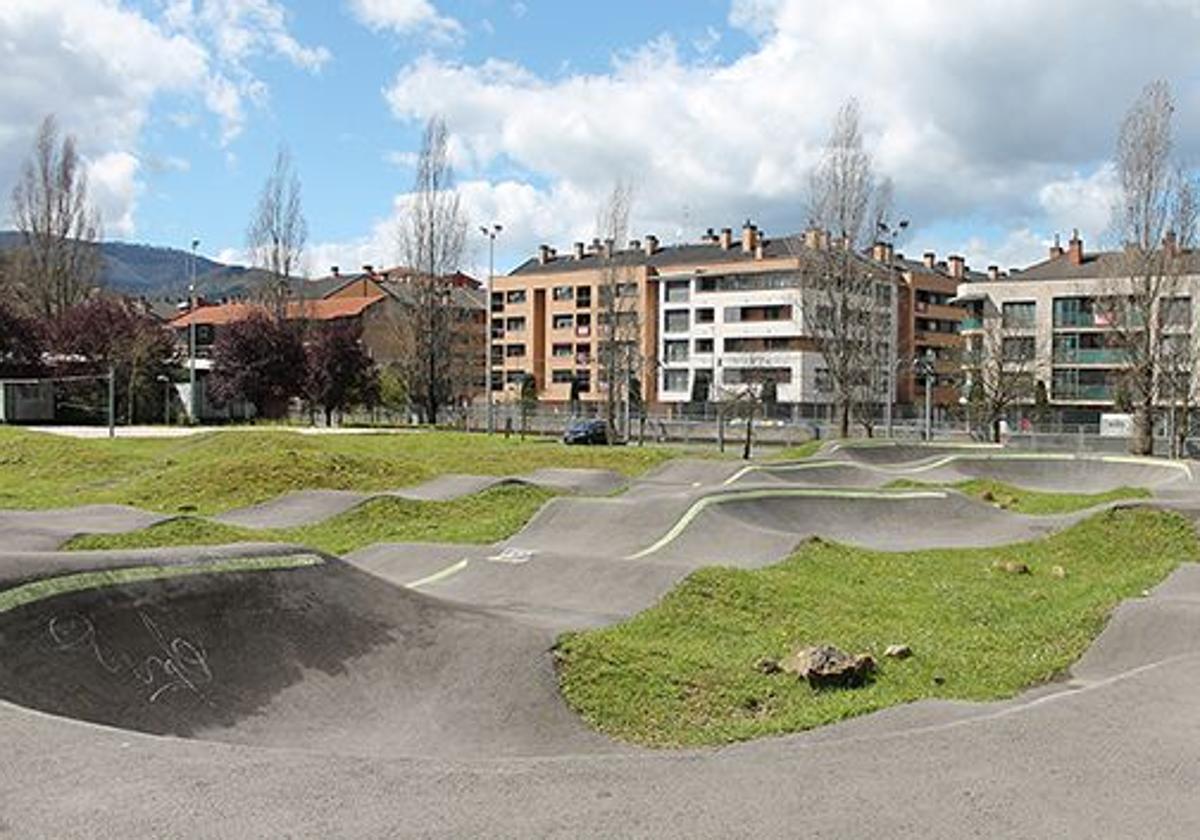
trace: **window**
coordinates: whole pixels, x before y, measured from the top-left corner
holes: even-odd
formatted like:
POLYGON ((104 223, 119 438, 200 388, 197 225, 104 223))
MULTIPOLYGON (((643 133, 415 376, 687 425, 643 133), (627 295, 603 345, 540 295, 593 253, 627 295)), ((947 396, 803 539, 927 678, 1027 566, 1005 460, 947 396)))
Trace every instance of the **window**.
POLYGON ((749 274, 736 274, 721 276, 702 277, 697 279, 698 291, 707 292, 737 292, 792 288, 798 288, 802 285, 799 275, 791 272, 762 272, 749 274))
POLYGON ((714 348, 714 340, 711 338, 700 338, 695 340, 695 348, 694 352, 698 354, 705 354, 712 353, 714 348))
POLYGON ((725 323, 776 321, 788 320, 792 319, 792 305, 778 304, 776 305, 745 306, 739 307, 726 307, 724 311, 724 319, 725 323))
POLYGON ((578 344, 575 349, 576 357, 576 364, 582 366, 586 366, 590 364, 591 358, 591 348, 590 344, 578 344))
POLYGON ((1036 302, 1012 302, 1002 304, 1002 326, 1006 329, 1021 329, 1034 328, 1036 321, 1036 302))
POLYGON ((1029 361, 1034 359, 1036 351, 1035 338, 1031 336, 1025 337, 1004 337, 1002 344, 1002 357, 1004 361, 1029 361))
POLYGON ((507 319, 506 324, 506 330, 509 332, 524 332, 526 325, 526 319, 523 317, 512 317, 507 319))
POLYGON ((522 382, 528 373, 522 370, 512 370, 505 373, 505 382, 509 384, 518 384, 522 382))
POLYGON ((590 371, 586 369, 577 369, 575 373, 575 380, 577 384, 577 390, 582 393, 590 391, 591 378, 590 371))
POLYGON ((688 342, 685 340, 671 340, 664 343, 664 354, 667 362, 686 362, 688 358, 688 342))
POLYGON ((689 310, 667 310, 664 315, 664 331, 670 333, 675 333, 686 332, 689 328, 689 310))
POLYGON ((685 370, 668 369, 664 371, 663 382, 664 391, 674 393, 682 393, 687 392, 689 383, 689 371, 685 370))
POLYGON ((831 393, 833 390, 832 378, 827 368, 817 368, 815 371, 815 389, 820 393, 831 393))
POLYGON ((526 302, 526 292, 523 288, 516 290, 511 290, 507 292, 506 301, 509 304, 522 304, 526 302))
POLYGON ((552 293, 553 300, 558 301, 569 301, 574 299, 574 287, 567 285, 565 286, 557 286, 553 288, 552 293))
POLYGON ((573 352, 573 345, 566 343, 555 343, 552 348, 552 356, 558 358, 568 358, 572 356, 573 352))
POLYGON ((636 297, 638 292, 638 283, 622 283, 617 285, 617 291, 618 297, 629 298, 636 297))
POLYGON ((504 307, 504 294, 501 292, 493 292, 491 296, 491 312, 501 312, 504 307))
POLYGON ((569 384, 574 380, 575 376, 574 371, 567 369, 566 370, 558 369, 552 371, 552 382, 556 384, 569 384))
POLYGON ((554 314, 552 321, 552 328, 557 330, 560 329, 570 329, 574 323, 574 317, 570 314, 554 314))
POLYGON ((801 337, 773 336, 767 337, 737 337, 723 339, 723 351, 732 353, 743 352, 775 352, 798 351, 803 349, 801 337))
POLYGON ((759 384, 770 381, 780 384, 789 384, 792 379, 792 371, 790 367, 757 367, 749 368, 727 367, 724 371, 724 380, 726 384, 759 384))
POLYGON ((195 328, 195 342, 197 346, 206 346, 214 343, 215 333, 213 325, 209 324, 198 324, 195 328))
POLYGON ((576 326, 575 331, 577 337, 584 338, 590 337, 591 333, 591 317, 589 313, 579 313, 576 317, 576 326))
POLYGON ((1160 306, 1160 317, 1162 325, 1167 328, 1177 328, 1188 329, 1191 325, 1191 299, 1186 297, 1163 300, 1160 306))
POLYGON ((592 290, 590 286, 578 286, 575 291, 576 308, 590 308, 591 304, 591 292, 592 290))
POLYGON ((699 324, 707 324, 715 322, 715 310, 711 307, 704 307, 695 309, 695 321, 699 324))
POLYGON ((690 280, 672 280, 665 283, 665 298, 667 303, 685 303, 689 300, 690 284, 690 280))
POLYGON ((519 358, 524 357, 526 353, 526 349, 524 344, 511 344, 506 346, 505 356, 509 358, 519 358))

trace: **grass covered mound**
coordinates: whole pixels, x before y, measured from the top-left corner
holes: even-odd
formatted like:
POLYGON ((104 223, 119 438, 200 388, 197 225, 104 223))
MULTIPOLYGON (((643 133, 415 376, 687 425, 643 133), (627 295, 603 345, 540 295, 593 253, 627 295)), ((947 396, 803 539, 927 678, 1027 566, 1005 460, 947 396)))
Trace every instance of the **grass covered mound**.
POLYGON ((545 489, 521 485, 505 485, 450 501, 418 501, 396 498, 372 500, 349 511, 314 524, 282 529, 255 529, 229 525, 193 517, 181 517, 143 529, 120 534, 95 534, 76 537, 63 547, 69 550, 122 549, 188 545, 216 545, 240 542, 284 542, 301 544, 335 554, 344 554, 370 544, 385 542, 425 542, 492 543, 510 536, 522 527, 554 493, 545 489))
POLYGON ((939 485, 907 479, 901 479, 887 484, 888 488, 915 488, 935 486, 947 486, 972 497, 1010 511, 1032 515, 1050 515, 1074 512, 1114 501, 1148 498, 1153 494, 1146 488, 1124 486, 1100 493, 1067 493, 1030 490, 991 479, 970 479, 946 485, 939 485))
POLYGON ((562 636, 558 647, 561 687, 567 702, 595 727, 616 738, 652 746, 707 745, 799 731, 903 703, 931 697, 984 700, 1007 697, 1063 672, 1091 643, 1118 602, 1156 584, 1180 562, 1200 559, 1200 545, 1190 523, 1176 514, 1137 508, 1103 512, 1044 540, 999 548, 888 553, 813 540, 780 564, 754 571, 707 567, 690 575, 656 606, 617 626, 562 636), (763 674, 755 665, 763 658, 782 659, 798 648, 829 643, 851 653, 871 653, 880 664, 874 680, 862 688, 817 691, 790 674, 763 674), (910 644, 914 656, 900 661, 882 657, 889 644, 910 644), (1027 565, 1030 574, 1004 572, 1004 563, 1027 565))
POLYGON ((97 503, 122 503, 160 512, 210 514, 272 499, 290 491, 308 489, 388 490, 416 484, 445 473, 496 475, 517 474, 544 467, 606 468, 632 477, 675 456, 679 451, 664 447, 568 447, 556 441, 426 430, 395 434, 303 435, 286 431, 225 431, 171 439, 79 440, 0 426, 0 508, 42 508, 97 503))

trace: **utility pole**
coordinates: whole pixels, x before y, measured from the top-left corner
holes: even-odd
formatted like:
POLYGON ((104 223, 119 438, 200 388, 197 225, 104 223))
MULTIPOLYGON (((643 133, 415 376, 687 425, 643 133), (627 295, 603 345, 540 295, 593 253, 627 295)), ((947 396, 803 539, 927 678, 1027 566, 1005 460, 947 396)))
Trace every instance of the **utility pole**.
POLYGON ((189 423, 193 425, 197 422, 197 408, 196 351, 196 324, 195 320, 196 302, 195 288, 196 252, 200 243, 198 239, 192 239, 189 273, 189 423))
POLYGON ((932 439, 932 407, 931 396, 932 382, 935 369, 933 349, 927 349, 920 363, 920 368, 924 378, 925 396, 925 440, 929 443, 932 439))
POLYGON ((115 437, 115 367, 110 364, 107 377, 107 400, 108 422, 108 435, 110 439, 115 437))
POLYGON ((898 330, 898 310, 895 256, 896 238, 910 225, 909 220, 903 219, 898 222, 896 228, 892 229, 886 222, 879 222, 879 231, 887 237, 889 305, 888 320, 887 353, 888 360, 887 371, 885 414, 886 434, 889 439, 893 437, 893 423, 896 386, 896 375, 898 348, 897 336, 898 330))
POLYGON ((486 338, 485 361, 485 390, 486 412, 486 428, 489 435, 495 432, 495 423, 493 397, 492 348, 492 291, 494 279, 494 250, 496 237, 503 229, 501 224, 495 223, 485 226, 481 226, 480 231, 489 239, 489 268, 486 286, 485 317, 485 332, 486 338))

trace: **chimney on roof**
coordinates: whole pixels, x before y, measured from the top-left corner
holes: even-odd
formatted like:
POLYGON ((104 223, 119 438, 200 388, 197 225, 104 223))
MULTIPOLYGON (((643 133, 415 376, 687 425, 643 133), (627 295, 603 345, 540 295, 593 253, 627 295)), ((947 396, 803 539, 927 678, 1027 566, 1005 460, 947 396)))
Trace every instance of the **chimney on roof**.
POLYGON ((719 243, 722 250, 730 250, 732 243, 732 228, 722 228, 720 234, 719 243))
POLYGON ((1064 249, 1061 247, 1059 235, 1056 233, 1054 237, 1054 241, 1049 250, 1049 259, 1055 259, 1064 255, 1064 249))
POLYGON ((592 240, 590 246, 590 250, 594 253, 599 253, 601 250, 601 240, 597 237, 592 240))
POLYGON ((757 228, 748 218, 743 225, 742 234, 742 250, 744 254, 752 254, 755 250, 759 236, 757 228))
POLYGON ((628 250, 635 251, 641 251, 641 241, 637 239, 631 239, 628 246, 628 250))
POLYGON ((331 267, 331 273, 332 277, 337 278, 340 276, 340 270, 339 266, 335 265, 331 267))
POLYGON ((999 279, 999 267, 996 265, 989 265, 987 268, 987 276, 990 281, 995 281, 999 279))
POLYGON ((820 230, 818 234, 818 248, 822 250, 829 250, 831 246, 831 233, 827 230, 820 230))
POLYGON ((815 250, 820 247, 821 234, 820 230, 815 227, 810 227, 804 231, 804 246, 811 250, 815 250))
POLYGON ((609 259, 613 257, 615 242, 612 238, 606 238, 603 242, 602 250, 604 258, 609 259))
POLYGON ((1071 264, 1078 266, 1083 264, 1083 243, 1080 237, 1077 229, 1074 229, 1068 245, 1068 257, 1071 264))
POLYGON ((949 273, 952 278, 958 280, 962 280, 965 272, 965 261, 963 257, 959 255, 951 255, 948 257, 949 273))
POLYGON ((362 266, 363 272, 370 277, 374 278, 375 274, 373 265, 367 264, 362 266))
POLYGON ((543 244, 538 246, 538 260, 540 265, 545 265, 550 261, 551 255, 549 245, 543 244))
POLYGON ((876 242, 872 247, 872 258, 876 261, 889 266, 893 265, 893 245, 888 242, 876 242))
POLYGON ((583 259, 585 250, 585 245, 582 241, 578 241, 573 244, 573 257, 578 260, 583 259))
POLYGON ((701 238, 701 242, 706 243, 716 243, 718 238, 713 228, 709 227, 701 238))
POLYGON ((936 254, 932 251, 926 251, 923 255, 923 264, 928 269, 934 269, 936 262, 936 254))
POLYGON ((659 243, 657 236, 651 234, 647 234, 644 240, 644 251, 647 256, 650 256, 656 253, 658 249, 659 243))
POLYGON ((1163 246, 1165 253, 1169 256, 1176 256, 1179 251, 1178 240, 1176 232, 1173 229, 1166 232, 1163 239, 1163 246))

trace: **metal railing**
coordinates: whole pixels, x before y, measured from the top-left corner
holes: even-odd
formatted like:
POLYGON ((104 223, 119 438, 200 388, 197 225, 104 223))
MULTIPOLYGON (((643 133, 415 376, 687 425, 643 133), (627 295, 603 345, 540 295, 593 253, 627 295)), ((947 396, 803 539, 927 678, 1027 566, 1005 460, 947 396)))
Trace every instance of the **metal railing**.
POLYGON ((1127 361, 1127 354, 1123 349, 1115 348, 1059 348, 1054 351, 1054 363, 1084 364, 1101 364, 1124 365, 1127 361))

